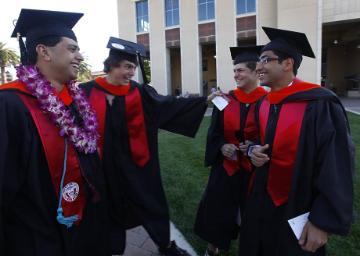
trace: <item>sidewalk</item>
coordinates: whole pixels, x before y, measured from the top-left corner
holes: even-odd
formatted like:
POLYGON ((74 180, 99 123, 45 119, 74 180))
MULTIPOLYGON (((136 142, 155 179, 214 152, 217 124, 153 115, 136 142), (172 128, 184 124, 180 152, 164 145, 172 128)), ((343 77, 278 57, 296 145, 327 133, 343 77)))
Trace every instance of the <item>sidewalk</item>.
POLYGON ((360 98, 340 98, 343 104, 347 111, 360 115, 360 98))
MULTIPOLYGON (((158 252, 157 247, 151 239, 143 227, 137 227, 127 231, 127 240, 126 249, 124 255, 127 256, 154 256, 159 255, 158 252)), ((189 243, 185 239, 177 228, 171 223, 170 229, 171 235, 171 240, 175 240, 178 246, 186 250, 193 256, 197 256, 197 255, 189 243)))

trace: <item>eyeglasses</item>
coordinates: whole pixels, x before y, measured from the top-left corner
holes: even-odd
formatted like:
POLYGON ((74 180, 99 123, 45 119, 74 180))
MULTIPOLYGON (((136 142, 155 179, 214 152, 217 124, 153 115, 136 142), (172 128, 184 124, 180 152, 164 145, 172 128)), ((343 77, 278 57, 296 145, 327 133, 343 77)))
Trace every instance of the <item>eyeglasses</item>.
POLYGON ((259 64, 266 64, 270 62, 275 60, 279 60, 279 58, 274 57, 270 57, 266 56, 262 58, 258 58, 260 59, 256 62, 259 64))

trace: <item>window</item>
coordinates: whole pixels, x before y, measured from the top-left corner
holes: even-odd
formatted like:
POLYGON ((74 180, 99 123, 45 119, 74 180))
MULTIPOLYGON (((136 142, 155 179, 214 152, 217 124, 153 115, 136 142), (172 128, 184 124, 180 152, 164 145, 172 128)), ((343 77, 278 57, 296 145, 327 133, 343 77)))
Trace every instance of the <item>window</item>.
POLYGON ((237 15, 249 13, 257 11, 256 10, 256 0, 237 0, 237 15))
POLYGON ((148 7, 148 1, 146 0, 142 1, 140 1, 136 2, 136 14, 137 28, 137 32, 148 32, 149 30, 149 26, 148 7))
POLYGON ((165 0, 165 9, 166 25, 167 27, 179 25, 179 0, 165 0))
POLYGON ((215 18, 215 0, 198 0, 198 17, 199 21, 210 20, 215 18))

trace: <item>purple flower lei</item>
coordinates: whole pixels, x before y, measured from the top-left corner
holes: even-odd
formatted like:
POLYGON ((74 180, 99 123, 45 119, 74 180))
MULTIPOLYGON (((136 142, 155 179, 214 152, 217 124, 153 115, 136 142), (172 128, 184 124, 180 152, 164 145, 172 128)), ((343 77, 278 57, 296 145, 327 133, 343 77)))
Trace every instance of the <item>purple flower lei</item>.
POLYGON ((40 108, 48 114, 50 118, 60 129, 59 135, 63 137, 67 136, 77 150, 86 154, 95 152, 97 148, 97 141, 99 137, 97 130, 98 125, 95 113, 91 108, 89 103, 84 93, 75 83, 75 81, 71 81, 67 86, 72 97, 83 120, 83 128, 76 125, 74 121, 74 117, 55 93, 53 88, 51 85, 40 72, 37 67, 21 65, 17 69, 17 75, 20 81, 26 84, 26 86, 32 95, 36 97, 40 105, 40 108))

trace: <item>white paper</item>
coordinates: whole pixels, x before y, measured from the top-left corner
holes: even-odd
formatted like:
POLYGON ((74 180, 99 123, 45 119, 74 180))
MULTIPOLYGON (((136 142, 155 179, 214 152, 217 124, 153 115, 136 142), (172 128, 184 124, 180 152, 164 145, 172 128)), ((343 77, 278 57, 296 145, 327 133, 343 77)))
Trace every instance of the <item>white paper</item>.
POLYGON ((227 100, 224 99, 224 98, 220 96, 216 96, 213 100, 212 98, 212 103, 221 111, 229 104, 227 100))
POLYGON ((288 220, 288 222, 298 240, 300 239, 303 229, 305 225, 308 220, 309 212, 308 212, 288 220))

